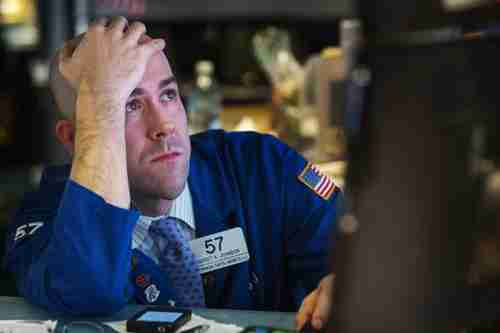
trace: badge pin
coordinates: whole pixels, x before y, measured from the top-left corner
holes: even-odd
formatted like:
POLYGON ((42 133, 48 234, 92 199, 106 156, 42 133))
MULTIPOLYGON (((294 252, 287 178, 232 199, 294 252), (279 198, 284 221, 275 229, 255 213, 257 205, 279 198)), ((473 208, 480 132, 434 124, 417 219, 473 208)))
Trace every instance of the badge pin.
POLYGON ((142 288, 146 288, 149 284, 150 280, 149 276, 148 276, 144 274, 141 274, 137 276, 135 281, 138 286, 142 288))
POLYGON ((156 286, 157 285, 151 284, 150 286, 146 288, 144 294, 145 292, 146 300, 150 303, 154 303, 158 298, 160 294, 160 292, 156 286))
POLYGON ((328 200, 335 191, 337 187, 332 178, 326 175, 315 165, 311 163, 308 163, 298 177, 299 181, 303 183, 315 193, 319 196, 325 200, 328 200))

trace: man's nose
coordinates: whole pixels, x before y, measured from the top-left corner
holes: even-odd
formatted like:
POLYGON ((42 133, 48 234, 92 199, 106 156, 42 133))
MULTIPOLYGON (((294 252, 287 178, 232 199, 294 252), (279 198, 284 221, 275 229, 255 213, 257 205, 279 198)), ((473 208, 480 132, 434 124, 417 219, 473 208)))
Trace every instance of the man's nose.
POLYGON ((173 122, 163 113, 159 110, 153 110, 150 114, 148 135, 150 139, 155 141, 164 139, 174 134, 175 132, 175 126, 173 122))
POLYGON ((175 127, 173 123, 169 121, 162 121, 162 122, 155 125, 150 129, 149 134, 150 139, 155 141, 164 139, 173 135, 175 131, 175 127))

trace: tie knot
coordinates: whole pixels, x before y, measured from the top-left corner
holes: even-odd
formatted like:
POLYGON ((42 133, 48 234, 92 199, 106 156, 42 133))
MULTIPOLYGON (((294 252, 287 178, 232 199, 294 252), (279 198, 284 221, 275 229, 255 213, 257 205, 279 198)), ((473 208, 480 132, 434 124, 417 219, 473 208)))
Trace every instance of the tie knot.
POLYGON ((183 260, 184 255, 193 255, 187 253, 191 252, 188 239, 184 235, 179 227, 175 218, 163 218, 156 221, 153 221, 150 226, 149 232, 153 242, 154 251, 158 254, 158 257, 163 257, 167 256, 171 258, 174 258, 178 261, 183 260))
POLYGON ((180 223, 183 223, 183 221, 177 218, 173 217, 165 217, 151 222, 149 228, 149 232, 152 237, 158 236, 162 237, 166 239, 175 240, 184 240, 184 236, 180 227, 180 223))

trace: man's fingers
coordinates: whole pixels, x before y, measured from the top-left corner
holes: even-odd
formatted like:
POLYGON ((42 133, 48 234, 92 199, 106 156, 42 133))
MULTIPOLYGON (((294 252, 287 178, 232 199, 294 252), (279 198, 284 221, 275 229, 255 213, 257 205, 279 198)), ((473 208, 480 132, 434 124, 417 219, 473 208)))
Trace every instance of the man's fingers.
POLYGON ((316 329, 321 329, 324 325, 328 318, 331 311, 333 292, 334 288, 335 274, 330 274, 321 280, 319 286, 318 295, 316 305, 314 311, 312 315, 312 326, 316 329))
POLYGON ((316 289, 312 292, 304 299, 295 319, 297 331, 298 330, 302 329, 306 322, 310 320, 314 312, 316 306, 318 293, 318 289, 316 289))
POLYGON ((122 16, 120 16, 113 18, 113 19, 109 24, 109 29, 114 31, 116 34, 121 36, 125 30, 128 25, 128 22, 126 18, 122 16))
POLYGON ((106 26, 108 24, 109 20, 109 18, 107 17, 99 17, 96 21, 96 23, 101 25, 106 26))
POLYGON ((126 33, 126 37, 125 38, 129 41, 134 44, 137 44, 143 34, 144 35, 146 32, 146 26, 141 22, 135 22, 131 24, 126 33))
POLYGON ((110 19, 106 17, 100 17, 98 18, 89 24, 89 26, 87 30, 87 33, 93 31, 104 31, 109 23, 110 21, 110 19))
POLYGON ((143 44, 151 41, 152 39, 151 37, 146 34, 142 34, 138 42, 139 44, 143 44))
POLYGON ((76 49, 80 44, 84 36, 84 33, 78 35, 72 39, 66 42, 60 50, 60 54, 64 60, 71 58, 76 49))
POLYGON ((318 293, 317 303, 313 313, 311 322, 313 327, 318 330, 322 328, 328 319, 330 313, 332 301, 331 303, 331 294, 324 289, 318 293))
POLYGON ((164 40, 160 38, 156 39, 151 39, 151 40, 140 45, 141 50, 145 53, 146 60, 147 59, 148 59, 154 54, 159 51, 163 50, 166 44, 164 40))
POLYGON ((89 25, 89 29, 93 27, 99 26, 106 27, 109 21, 109 18, 105 17, 99 17, 89 25))

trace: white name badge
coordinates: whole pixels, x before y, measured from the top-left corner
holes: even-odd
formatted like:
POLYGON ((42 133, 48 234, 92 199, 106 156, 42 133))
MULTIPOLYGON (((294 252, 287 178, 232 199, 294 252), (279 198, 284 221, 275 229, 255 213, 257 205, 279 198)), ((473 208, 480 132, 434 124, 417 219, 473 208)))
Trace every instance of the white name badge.
POLYGON ((201 274, 238 264, 249 260, 249 256, 247 246, 241 227, 237 227, 232 229, 195 239, 190 242, 190 246, 197 259, 200 271, 201 274))

